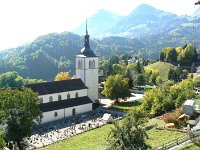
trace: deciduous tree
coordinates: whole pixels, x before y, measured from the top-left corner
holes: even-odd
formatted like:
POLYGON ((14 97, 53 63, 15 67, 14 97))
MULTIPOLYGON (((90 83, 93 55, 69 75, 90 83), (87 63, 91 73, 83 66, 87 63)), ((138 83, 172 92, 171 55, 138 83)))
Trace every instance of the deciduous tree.
POLYGON ((39 100, 38 95, 31 90, 26 88, 21 88, 23 89, 17 90, 6 89, 0 91, 0 120, 4 120, 7 124, 6 129, 6 137, 10 140, 16 142, 20 150, 24 147, 22 147, 23 139, 24 137, 31 136, 33 129, 34 121, 40 121, 42 115, 39 106, 39 100))
POLYGON ((106 95, 106 96, 112 100, 116 100, 117 102, 121 97, 122 99, 125 98, 130 97, 130 93, 128 83, 128 78, 124 78, 122 77, 124 76, 116 74, 118 75, 110 76, 108 77, 104 86, 104 91, 103 89, 102 94, 106 95))
POLYGON ((2 149, 3 150, 6 145, 6 143, 3 138, 3 133, 4 132, 0 131, 0 149, 2 149))
POLYGON ((132 149, 139 150, 144 150, 148 148, 148 145, 146 144, 146 140, 148 137, 144 128, 143 124, 147 121, 145 113, 140 109, 135 109, 125 117, 125 119, 120 122, 115 122, 114 124, 114 128, 112 128, 110 133, 108 137, 108 141, 110 144, 110 148, 114 150, 134 150, 132 149))
POLYGON ((55 81, 66 80, 72 79, 71 78, 69 74, 69 72, 60 72, 56 75, 55 80, 55 81))

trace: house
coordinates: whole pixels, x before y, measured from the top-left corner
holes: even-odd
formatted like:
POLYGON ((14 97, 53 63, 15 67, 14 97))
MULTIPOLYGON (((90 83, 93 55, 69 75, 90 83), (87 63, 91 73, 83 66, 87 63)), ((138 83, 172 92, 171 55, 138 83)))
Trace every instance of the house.
POLYGON ((189 115, 189 116, 193 115, 195 106, 195 104, 194 100, 186 100, 184 104, 183 103, 183 108, 184 114, 189 115))
POLYGON ((78 114, 84 113, 92 110, 92 106, 98 99, 98 56, 95 55, 89 44, 89 37, 87 29, 87 23, 86 26, 86 34, 84 37, 84 48, 80 50, 80 53, 76 57, 76 78, 74 79, 58 81, 46 82, 26 85, 27 88, 31 88, 34 92, 38 93, 40 101, 40 108, 43 114, 42 123, 46 123, 61 119, 78 114))

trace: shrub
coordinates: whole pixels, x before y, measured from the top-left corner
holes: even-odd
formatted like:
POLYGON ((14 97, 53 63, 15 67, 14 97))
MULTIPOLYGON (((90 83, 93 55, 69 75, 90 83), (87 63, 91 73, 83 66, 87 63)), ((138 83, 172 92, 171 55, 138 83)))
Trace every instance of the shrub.
POLYGON ((176 126, 177 127, 181 126, 184 122, 179 120, 179 118, 183 113, 183 109, 181 108, 177 108, 175 111, 171 112, 165 113, 162 118, 163 119, 165 123, 174 123, 176 126))

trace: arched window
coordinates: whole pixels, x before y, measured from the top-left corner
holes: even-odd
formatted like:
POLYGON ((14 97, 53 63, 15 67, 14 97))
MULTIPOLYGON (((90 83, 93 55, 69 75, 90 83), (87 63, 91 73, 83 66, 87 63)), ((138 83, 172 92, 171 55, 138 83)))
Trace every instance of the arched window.
POLYGON ((67 96, 67 99, 70 99, 70 94, 68 92, 67 96))
POLYGON ((80 63, 81 61, 80 68, 81 70, 83 67, 83 61, 81 59, 80 63))
POLYGON ((43 98, 40 98, 40 102, 42 105, 43 102, 43 98))
POLYGON ((78 92, 76 92, 75 95, 76 99, 78 96, 78 92))
POLYGON ((89 64, 89 69, 93 68, 92 67, 92 61, 90 59, 89 64))
POLYGON ((53 102, 53 97, 51 95, 49 98, 49 102, 53 102))
POLYGON ((95 61, 93 59, 92 64, 92 68, 95 68, 95 61))
POLYGON ((78 60, 78 68, 81 69, 82 69, 83 65, 82 60, 78 60))
POLYGON ((78 60, 78 68, 80 68, 80 60, 78 60))
POLYGON ((75 115, 76 113, 76 111, 74 107, 72 110, 72 115, 75 115))
POLYGON ((58 99, 59 101, 63 99, 62 98, 61 95, 58 95, 58 99))
POLYGON ((57 117, 58 115, 56 111, 54 114, 54 117, 57 117))

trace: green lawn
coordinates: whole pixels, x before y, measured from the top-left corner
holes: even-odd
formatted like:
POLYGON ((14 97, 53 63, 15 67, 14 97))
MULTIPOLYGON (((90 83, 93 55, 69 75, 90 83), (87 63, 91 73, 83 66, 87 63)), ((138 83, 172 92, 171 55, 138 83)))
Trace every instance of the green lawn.
POLYGON ((200 107, 200 98, 198 99, 194 99, 195 103, 199 105, 200 107))
POLYGON ((148 138, 147 143, 151 145, 153 148, 162 146, 164 144, 171 142, 179 137, 180 137, 186 134, 186 133, 176 131, 162 130, 157 129, 153 129, 147 132, 147 133, 149 137, 149 140, 148 138))
MULTIPOLYGON (((109 125, 106 125, 97 129, 86 132, 75 136, 68 139, 54 144, 44 148, 42 149, 47 150, 56 150, 60 149, 69 150, 101 150, 106 148, 107 146, 107 142, 106 140, 108 136, 110 130, 113 125, 111 124, 107 124, 109 125)), ((169 142, 179 137, 184 135, 184 133, 179 132, 175 131, 161 130, 156 129, 154 125, 156 125, 157 123, 158 126, 163 124, 163 121, 159 119, 155 118, 152 119, 151 118, 147 124, 148 127, 152 127, 147 131, 149 138, 147 141, 147 143, 151 145, 152 147, 161 146, 162 146, 162 144, 169 142)))
POLYGON ((121 102, 111 106, 110 109, 113 109, 119 111, 128 111, 132 109, 133 108, 135 108, 141 106, 142 102, 142 100, 138 100, 140 101, 125 102, 121 102))
POLYGON ((106 148, 106 143, 107 145, 106 139, 110 130, 113 125, 111 124, 107 124, 109 125, 106 125, 97 129, 86 132, 72 137, 66 140, 56 143, 45 148, 42 149, 49 150, 101 150, 106 148))
POLYGON ((151 64, 146 67, 148 67, 159 70, 159 74, 163 81, 167 81, 168 79, 168 74, 170 69, 174 67, 175 66, 169 63, 163 62, 157 62, 152 64, 151 64))

